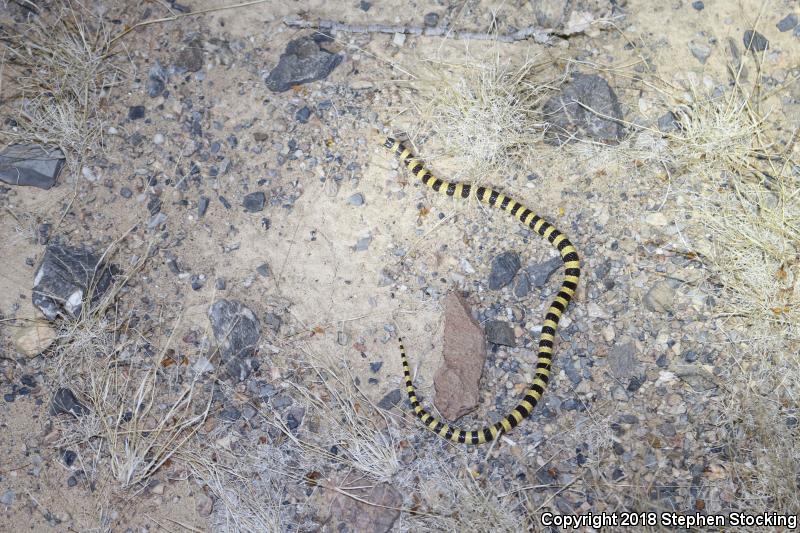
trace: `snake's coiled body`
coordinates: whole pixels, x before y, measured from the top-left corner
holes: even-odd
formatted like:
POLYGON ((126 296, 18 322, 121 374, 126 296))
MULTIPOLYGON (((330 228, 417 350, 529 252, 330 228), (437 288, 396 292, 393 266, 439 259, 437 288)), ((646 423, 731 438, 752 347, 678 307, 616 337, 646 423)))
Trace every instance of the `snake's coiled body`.
POLYGON ((564 277, 559 292, 547 310, 539 341, 539 348, 535 376, 520 403, 506 416, 494 424, 481 429, 469 431, 454 427, 437 419, 422 407, 416 396, 408 361, 401 339, 400 350, 407 393, 415 414, 425 424, 427 428, 443 438, 455 442, 475 445, 491 441, 503 433, 509 431, 530 415, 540 399, 549 381, 555 333, 559 320, 575 293, 580 275, 580 263, 576 249, 564 235, 549 223, 515 200, 489 188, 462 183, 449 182, 435 177, 423 165, 421 161, 411 156, 411 152, 400 142, 392 138, 387 138, 383 145, 394 153, 407 168, 425 185, 437 192, 462 199, 475 198, 481 202, 508 212, 552 244, 560 254, 565 266, 564 277))

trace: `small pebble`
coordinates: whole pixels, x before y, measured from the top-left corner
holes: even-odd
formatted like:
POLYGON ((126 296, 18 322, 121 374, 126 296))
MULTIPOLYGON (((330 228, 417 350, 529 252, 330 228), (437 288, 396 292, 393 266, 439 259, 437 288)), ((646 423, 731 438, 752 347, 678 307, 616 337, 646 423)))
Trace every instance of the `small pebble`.
POLYGON ((250 193, 244 197, 243 204, 245 211, 250 212, 259 212, 263 210, 266 204, 266 197, 265 193, 261 191, 250 193))
POLYGON ((219 200, 226 209, 230 209, 231 207, 231 205, 224 196, 218 196, 219 200))
POLYGON ((354 193, 348 200, 349 204, 355 206, 360 206, 364 204, 364 196, 360 193, 354 193))
POLYGON ((74 463, 77 457, 77 453, 71 450, 64 450, 62 457, 63 461, 66 466, 71 467, 74 463))
POLYGON ((369 10, 372 6, 371 2, 369 2, 365 0, 361 0, 361 1, 359 6, 361 10, 365 12, 369 10))
POLYGON ((698 11, 702 11, 704 8, 704 2, 701 0, 696 0, 691 4, 694 9, 698 11))
POLYGON ((299 122, 303 124, 307 123, 309 119, 311 114, 311 110, 306 106, 298 110, 295 114, 295 119, 299 122))
POLYGON ((141 104, 137 106, 131 106, 128 111, 128 118, 131 120, 137 120, 145 117, 145 108, 141 104))
POLYGON ((754 30, 746 30, 743 35, 743 42, 746 50, 752 50, 758 52, 768 49, 769 45, 769 41, 760 33, 754 30))
POLYGON ((198 204, 198 216, 203 217, 207 211, 210 201, 208 197, 200 196, 198 204))
POLYGON ((12 505, 15 499, 15 492, 9 489, 4 492, 0 497, 0 502, 4 505, 8 506, 12 505))
POLYGON ((377 362, 371 362, 370 365, 370 369, 373 373, 377 373, 382 367, 383 365, 383 361, 379 361, 377 362))
POLYGON ((790 30, 798 26, 798 18, 793 12, 779 21, 776 25, 780 32, 785 32, 790 30))
POLYGON ((215 281, 215 288, 218 290, 225 290, 226 288, 226 280, 223 278, 217 278, 215 281))
POLYGON ((270 271, 269 267, 267 263, 263 263, 256 268, 256 271, 263 277, 269 277, 270 273, 270 271))
POLYGON ((434 27, 438 25, 439 19, 439 15, 434 12, 429 12, 424 17, 424 22, 425 26, 430 27, 434 27))

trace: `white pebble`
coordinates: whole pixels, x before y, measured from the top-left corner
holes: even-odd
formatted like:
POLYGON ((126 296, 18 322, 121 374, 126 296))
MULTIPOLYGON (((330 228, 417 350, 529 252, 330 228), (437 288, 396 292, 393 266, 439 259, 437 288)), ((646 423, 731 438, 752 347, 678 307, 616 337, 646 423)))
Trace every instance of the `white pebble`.
POLYGON ((159 145, 163 144, 165 140, 164 136, 162 134, 158 133, 154 135, 153 140, 154 144, 159 145))

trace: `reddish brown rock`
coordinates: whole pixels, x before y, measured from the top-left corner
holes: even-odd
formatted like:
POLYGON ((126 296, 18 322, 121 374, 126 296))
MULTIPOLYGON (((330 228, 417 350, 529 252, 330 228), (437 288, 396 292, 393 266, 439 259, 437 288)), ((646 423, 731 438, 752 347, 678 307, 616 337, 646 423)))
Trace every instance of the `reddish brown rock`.
POLYGON ((472 317, 469 307, 462 297, 456 293, 450 293, 445 297, 444 307, 443 363, 434 377, 434 386, 436 393, 434 402, 437 409, 449 420, 455 420, 476 408, 479 397, 479 384, 486 357, 486 345, 484 333, 479 324, 472 317))
POLYGON ((371 533, 385 533, 391 530, 395 522, 400 515, 400 509, 403 505, 403 498, 400 492, 388 483, 371 484, 357 481, 354 476, 346 476, 339 486, 344 487, 349 487, 355 484, 357 488, 347 488, 347 493, 353 496, 352 498, 338 492, 329 491, 331 499, 329 505, 325 506, 329 512, 321 531, 327 532, 349 531, 371 533))

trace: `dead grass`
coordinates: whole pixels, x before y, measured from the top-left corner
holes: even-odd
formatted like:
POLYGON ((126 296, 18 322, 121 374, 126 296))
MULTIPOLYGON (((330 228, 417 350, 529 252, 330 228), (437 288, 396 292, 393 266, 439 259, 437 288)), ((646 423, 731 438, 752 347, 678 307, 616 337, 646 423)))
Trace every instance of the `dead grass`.
POLYGON ((111 36, 102 19, 80 4, 64 2, 48 13, 44 12, 21 25, 7 29, 1 40, 3 77, 6 81, 1 90, 6 99, 10 98, 11 116, 16 123, 3 131, 2 135, 7 142, 35 142, 61 148, 71 164, 85 155, 97 153, 101 145, 104 122, 104 109, 109 89, 118 81, 119 71, 106 59, 110 50, 111 36))

